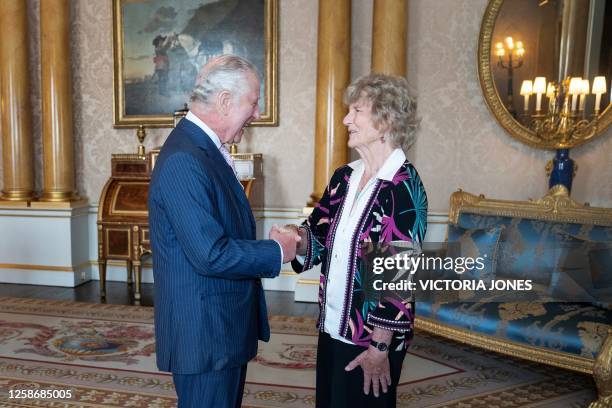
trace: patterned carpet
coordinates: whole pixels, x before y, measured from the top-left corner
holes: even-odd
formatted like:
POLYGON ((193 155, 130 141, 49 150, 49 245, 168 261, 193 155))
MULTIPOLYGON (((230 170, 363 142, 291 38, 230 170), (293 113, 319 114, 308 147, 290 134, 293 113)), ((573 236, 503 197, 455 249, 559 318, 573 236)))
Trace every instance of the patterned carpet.
MULTIPOLYGON (((176 401, 171 376, 157 371, 155 364, 152 309, 147 307, 107 305, 11 298, 0 298, 0 407, 175 407, 176 401), (52 398, 69 394, 70 398, 52 398), (21 399, 19 393, 32 398, 21 399)), ((405 363, 398 392, 398 407, 584 407, 595 398, 595 386, 590 377, 493 354, 419 332, 405 363)), ((272 316, 271 321, 272 341, 261 345, 258 356, 249 366, 243 407, 286 407, 295 408, 314 407, 314 369, 316 358, 316 336, 313 319, 281 316, 272 316)))

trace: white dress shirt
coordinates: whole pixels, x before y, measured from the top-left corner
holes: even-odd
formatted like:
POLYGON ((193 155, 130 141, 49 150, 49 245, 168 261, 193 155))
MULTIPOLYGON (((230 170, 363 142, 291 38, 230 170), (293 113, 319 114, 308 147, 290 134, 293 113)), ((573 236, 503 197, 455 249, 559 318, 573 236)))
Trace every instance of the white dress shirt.
POLYGON ((207 125, 200 119, 194 114, 189 110, 185 117, 185 118, 196 125, 204 131, 210 138, 218 149, 221 148, 222 143, 221 143, 220 139, 216 133, 207 125))
MULTIPOLYGON (((324 331, 333 338, 346 343, 353 344, 342 336, 339 332, 341 325, 342 312, 347 299, 351 294, 345 292, 352 240, 355 235, 360 233, 356 230, 361 217, 374 190, 377 179, 391 181, 406 159, 403 149, 396 148, 388 157, 375 176, 367 182, 361 191, 357 192, 358 186, 365 171, 365 167, 361 159, 348 164, 353 170, 350 177, 347 194, 344 201, 341 217, 338 224, 332 248, 327 255, 331 256, 326 288, 324 331)), ((368 317, 363 315, 364 320, 368 317)))

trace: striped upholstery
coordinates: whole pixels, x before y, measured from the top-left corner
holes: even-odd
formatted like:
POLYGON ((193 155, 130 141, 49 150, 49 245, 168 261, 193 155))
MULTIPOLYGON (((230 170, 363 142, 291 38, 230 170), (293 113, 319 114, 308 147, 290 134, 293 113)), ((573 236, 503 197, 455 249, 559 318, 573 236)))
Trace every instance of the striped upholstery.
POLYGON ((240 184, 210 138, 193 123, 184 118, 171 133, 161 151, 152 176, 149 194, 149 221, 153 254, 155 318, 157 363, 160 370, 181 374, 190 374, 241 366, 256 355, 258 339, 269 340, 269 330, 265 300, 260 278, 277 276, 280 271, 280 246, 272 240, 255 241, 255 224, 249 204, 240 184))

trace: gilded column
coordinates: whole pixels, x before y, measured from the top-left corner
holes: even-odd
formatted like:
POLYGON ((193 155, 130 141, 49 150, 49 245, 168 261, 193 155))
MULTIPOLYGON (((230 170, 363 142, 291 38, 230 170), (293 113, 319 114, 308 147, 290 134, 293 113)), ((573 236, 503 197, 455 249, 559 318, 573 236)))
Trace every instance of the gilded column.
POLYGON ((316 113, 315 140, 314 191, 311 195, 310 206, 319 201, 326 186, 334 170, 347 162, 348 155, 347 142, 347 130, 341 122, 347 111, 342 101, 343 92, 348 85, 350 78, 350 38, 351 4, 350 0, 320 0, 319 5, 318 24, 316 113))
POLYGON ((3 189, 0 200, 21 201, 26 205, 33 197, 34 182, 33 177, 33 159, 30 97, 27 20, 27 5, 25 0, 15 0, 11 1, 0 1, 0 84, 1 120, 3 180, 3 189))
POLYGON ((42 105, 43 165, 44 169, 42 201, 66 202, 79 199, 75 187, 74 152, 72 126, 72 94, 69 33, 70 29, 69 0, 45 0, 40 2, 41 62, 42 105))
POLYGON ((372 72, 397 75, 402 76, 406 76, 407 14, 407 6, 408 0, 374 0, 373 19, 372 48, 372 72))

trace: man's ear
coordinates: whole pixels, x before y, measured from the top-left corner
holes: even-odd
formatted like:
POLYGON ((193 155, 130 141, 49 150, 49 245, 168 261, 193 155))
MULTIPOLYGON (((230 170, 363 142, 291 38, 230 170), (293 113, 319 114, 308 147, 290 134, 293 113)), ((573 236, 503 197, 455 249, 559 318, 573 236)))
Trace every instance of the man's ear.
POLYGON ((230 107, 231 107, 232 97, 229 91, 225 90, 222 90, 217 96, 217 108, 221 114, 225 116, 229 113, 230 107))

